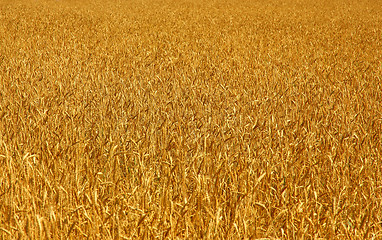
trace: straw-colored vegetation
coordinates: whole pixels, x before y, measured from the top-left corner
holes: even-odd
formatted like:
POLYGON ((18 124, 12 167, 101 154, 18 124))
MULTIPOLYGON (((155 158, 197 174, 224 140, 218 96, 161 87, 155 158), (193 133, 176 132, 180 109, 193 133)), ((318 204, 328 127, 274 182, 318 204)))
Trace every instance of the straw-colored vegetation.
POLYGON ((382 6, 378 1, 253 0, 150 0, 68 1, 30 0, 2 1, 0 8, 0 239, 130 239, 134 238, 183 239, 319 239, 343 239, 382 238, 382 6))

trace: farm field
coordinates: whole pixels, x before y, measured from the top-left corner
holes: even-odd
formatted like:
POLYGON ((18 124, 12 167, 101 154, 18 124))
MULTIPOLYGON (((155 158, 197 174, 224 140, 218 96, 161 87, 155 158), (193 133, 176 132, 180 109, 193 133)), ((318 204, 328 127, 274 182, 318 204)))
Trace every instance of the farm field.
POLYGON ((382 239, 382 6, 379 1, 251 0, 110 0, 106 1, 42 0, 0 0, 0 239, 337 239, 382 239))

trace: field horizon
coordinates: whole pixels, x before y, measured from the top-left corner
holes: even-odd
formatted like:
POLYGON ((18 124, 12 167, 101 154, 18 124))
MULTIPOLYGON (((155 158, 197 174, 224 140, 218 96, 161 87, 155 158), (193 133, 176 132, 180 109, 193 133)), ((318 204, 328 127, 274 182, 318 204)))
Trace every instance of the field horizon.
POLYGON ((132 0, 84 1, 64 0, 0 1, 0 239, 318 239, 382 239, 382 6, 378 1, 248 0, 178 0, 132 0))

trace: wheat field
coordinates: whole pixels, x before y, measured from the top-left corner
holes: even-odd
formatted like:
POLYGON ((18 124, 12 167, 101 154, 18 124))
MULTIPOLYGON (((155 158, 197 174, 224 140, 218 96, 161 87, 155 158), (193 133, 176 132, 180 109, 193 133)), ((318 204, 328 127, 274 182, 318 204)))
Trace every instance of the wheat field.
POLYGON ((379 1, 279 0, 82 0, 0 0, 0 239, 378 239, 382 239, 382 6, 379 1))

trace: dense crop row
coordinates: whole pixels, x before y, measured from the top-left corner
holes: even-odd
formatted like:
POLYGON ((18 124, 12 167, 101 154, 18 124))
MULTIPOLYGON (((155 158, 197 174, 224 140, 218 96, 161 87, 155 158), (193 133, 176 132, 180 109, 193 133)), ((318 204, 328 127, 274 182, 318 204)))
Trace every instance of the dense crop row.
POLYGON ((1 0, 0 8, 0 239, 90 238, 95 239, 167 238, 239 239, 276 238, 305 239, 382 238, 382 7, 372 1, 247 1, 171 0, 85 1, 52 1, 44 0, 11 2, 1 0))

